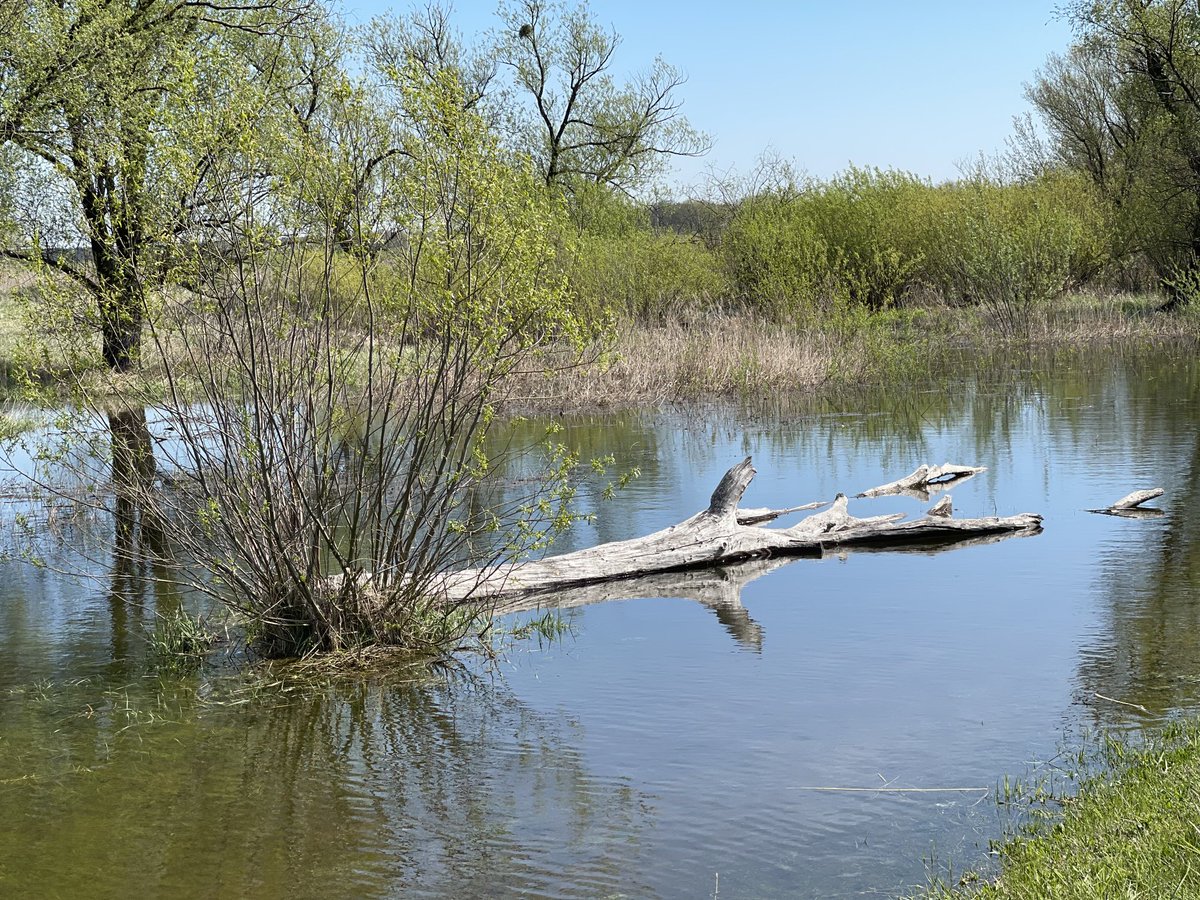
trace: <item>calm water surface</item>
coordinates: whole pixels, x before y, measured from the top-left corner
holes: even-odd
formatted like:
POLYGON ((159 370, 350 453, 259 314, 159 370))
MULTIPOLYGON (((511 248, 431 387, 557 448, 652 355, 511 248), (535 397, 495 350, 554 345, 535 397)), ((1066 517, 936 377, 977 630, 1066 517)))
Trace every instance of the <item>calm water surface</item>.
MULTIPOLYGON (((131 603, 143 573, 117 573, 84 583, 10 561, 0 567, 0 897, 891 897, 924 883, 928 865, 979 868, 1006 820, 990 798, 1000 778, 1054 772, 1060 750, 1100 728, 1136 728, 1197 707, 1200 690, 1200 446, 1196 401, 1200 370, 1191 359, 1095 355, 1050 363, 1045 370, 915 391, 873 390, 830 403, 569 419, 568 436, 588 454, 611 453, 643 475, 570 539, 579 546, 646 533, 702 509, 725 468, 750 453, 758 470, 745 505, 787 505, 859 491, 906 474, 922 462, 986 464, 988 472, 953 489, 956 516, 1044 513, 1044 534, 940 553, 866 553, 728 569, 708 576, 742 607, 697 603, 696 580, 628 586, 636 598, 567 609, 572 635, 554 644, 522 643, 494 667, 469 660, 468 671, 435 678, 391 677, 302 686, 269 677, 152 676, 142 636, 169 595, 131 603), (1138 487, 1163 486, 1162 517, 1131 520, 1085 513, 1138 487), (922 788, 921 792, 846 791, 823 788, 922 788)), ((914 498, 851 501, 856 515, 924 509, 914 498)))

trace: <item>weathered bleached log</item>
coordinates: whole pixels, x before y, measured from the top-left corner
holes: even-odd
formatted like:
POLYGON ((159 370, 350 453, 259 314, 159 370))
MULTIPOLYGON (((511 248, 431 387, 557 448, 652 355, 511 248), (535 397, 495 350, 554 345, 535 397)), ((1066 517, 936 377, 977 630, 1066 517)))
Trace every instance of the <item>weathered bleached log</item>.
POLYGON ((903 523, 904 514, 859 518, 849 515, 846 495, 840 493, 829 510, 813 514, 788 529, 772 529, 737 523, 737 503, 756 473, 749 458, 729 469, 712 495, 709 508, 676 525, 643 537, 615 542, 538 561, 510 564, 485 570, 467 570, 444 575, 439 590, 451 600, 473 596, 497 602, 548 590, 559 590, 672 570, 701 568, 755 557, 790 555, 820 555, 828 549, 859 546, 901 546, 919 543, 953 543, 964 538, 992 534, 1032 534, 1040 531, 1041 517, 1035 514, 958 520, 927 518, 903 523))
POLYGON ((864 491, 857 495, 859 498, 911 493, 923 500, 928 500, 928 494, 931 489, 940 489, 947 485, 966 479, 986 470, 986 467, 975 467, 946 463, 940 466, 921 465, 911 474, 895 481, 864 491))
POLYGON ((1161 516, 1163 514, 1161 510, 1146 508, 1140 508, 1142 504, 1161 496, 1166 492, 1160 487, 1151 489, 1135 491, 1125 496, 1107 508, 1088 510, 1091 512, 1137 518, 1145 518, 1161 516))

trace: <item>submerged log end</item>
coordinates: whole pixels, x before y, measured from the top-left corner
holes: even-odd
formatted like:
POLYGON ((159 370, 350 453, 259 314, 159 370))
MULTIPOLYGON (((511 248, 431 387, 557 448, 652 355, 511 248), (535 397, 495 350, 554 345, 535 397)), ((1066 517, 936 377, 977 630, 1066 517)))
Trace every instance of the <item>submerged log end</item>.
POLYGON ((1160 497, 1166 492, 1160 486, 1152 489, 1135 491, 1127 495, 1114 503, 1109 509, 1114 510, 1120 510, 1133 509, 1150 500, 1160 497))
POLYGON ((1161 510, 1142 507, 1148 501, 1162 496, 1166 492, 1160 487, 1150 489, 1134 491, 1107 507, 1087 510, 1088 512, 1122 516, 1133 518, 1140 517, 1154 517, 1162 514, 1161 510))
POLYGON ((752 464, 751 457, 747 456, 743 461, 730 468, 726 473, 712 495, 708 512, 711 516, 722 517, 736 516, 737 506, 746 489, 757 473, 752 464))

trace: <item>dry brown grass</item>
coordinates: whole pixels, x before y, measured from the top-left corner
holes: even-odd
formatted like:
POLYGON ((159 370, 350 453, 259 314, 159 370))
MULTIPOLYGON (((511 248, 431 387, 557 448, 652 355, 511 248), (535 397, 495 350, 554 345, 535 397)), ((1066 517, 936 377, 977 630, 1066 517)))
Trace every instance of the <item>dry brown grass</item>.
POLYGON ((517 403, 565 408, 662 403, 711 397, 743 396, 808 388, 827 381, 837 351, 829 334, 801 330, 747 318, 721 317, 698 323, 654 325, 627 324, 619 330, 605 359, 595 365, 547 375, 537 373, 520 376, 508 388, 517 403))
POLYGON ((1165 298, 1158 295, 1102 294, 1079 293, 1066 296, 1032 312, 1029 318, 1026 338, 1036 345, 1135 344, 1160 342, 1194 341, 1200 338, 1200 310, 1193 308, 1174 313, 1165 313, 1160 310, 1165 298))
POLYGON ((1109 295, 1075 294, 1029 311, 1018 327, 1001 327, 986 310, 938 304, 866 317, 826 317, 802 326, 785 326, 745 316, 726 316, 657 325, 625 321, 614 337, 606 362, 548 375, 531 372, 506 385, 515 406, 566 409, 665 403, 734 397, 755 398, 828 385, 849 385, 887 379, 920 380, 966 365, 1003 365, 1016 354, 1093 346, 1132 347, 1152 345, 1193 347, 1200 342, 1200 308, 1169 314, 1159 311, 1163 298, 1151 295, 1109 295))

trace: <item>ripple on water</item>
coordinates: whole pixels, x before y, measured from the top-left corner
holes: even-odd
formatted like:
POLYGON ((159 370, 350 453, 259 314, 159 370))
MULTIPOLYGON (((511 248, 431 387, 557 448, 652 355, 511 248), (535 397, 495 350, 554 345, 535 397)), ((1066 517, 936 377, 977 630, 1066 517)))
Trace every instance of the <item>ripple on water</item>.
MULTIPOLYGON (((923 881, 928 857, 974 868, 1004 822, 985 792, 880 793, 811 788, 992 788, 1006 773, 1018 778, 1053 758, 1064 736, 1094 726, 1131 727, 1165 712, 1196 709, 1200 695, 1200 531, 1189 515, 1200 499, 1200 444, 1193 410, 1196 361, 1127 363, 1107 357, 1038 374, 920 393, 881 388, 832 404, 764 417, 713 408, 701 417, 612 416, 567 423, 590 453, 614 452, 618 468, 638 465, 644 475, 575 537, 583 543, 628 537, 680 520, 701 508, 725 467, 751 452, 760 471, 746 504, 802 502, 895 479, 924 462, 979 463, 989 472, 952 489, 955 507, 964 516, 1034 510, 1047 517, 1043 535, 940 554, 858 554, 797 562, 746 583, 736 618, 685 599, 646 599, 584 608, 574 616, 575 635, 541 649, 517 648, 494 670, 417 684, 346 681, 289 693, 262 691, 223 705, 196 703, 193 682, 169 690, 145 684, 133 640, 153 611, 111 600, 109 574, 84 591, 52 574, 4 566, 0 597, 0 894, 77 896, 432 897, 703 897, 756 897, 826 897, 894 894, 923 881), (1129 521, 1084 513, 1138 487, 1166 487, 1162 519, 1129 521), (749 621, 762 643, 735 638, 749 621)), ((902 498, 852 502, 856 513, 921 512, 928 504, 902 498)))

